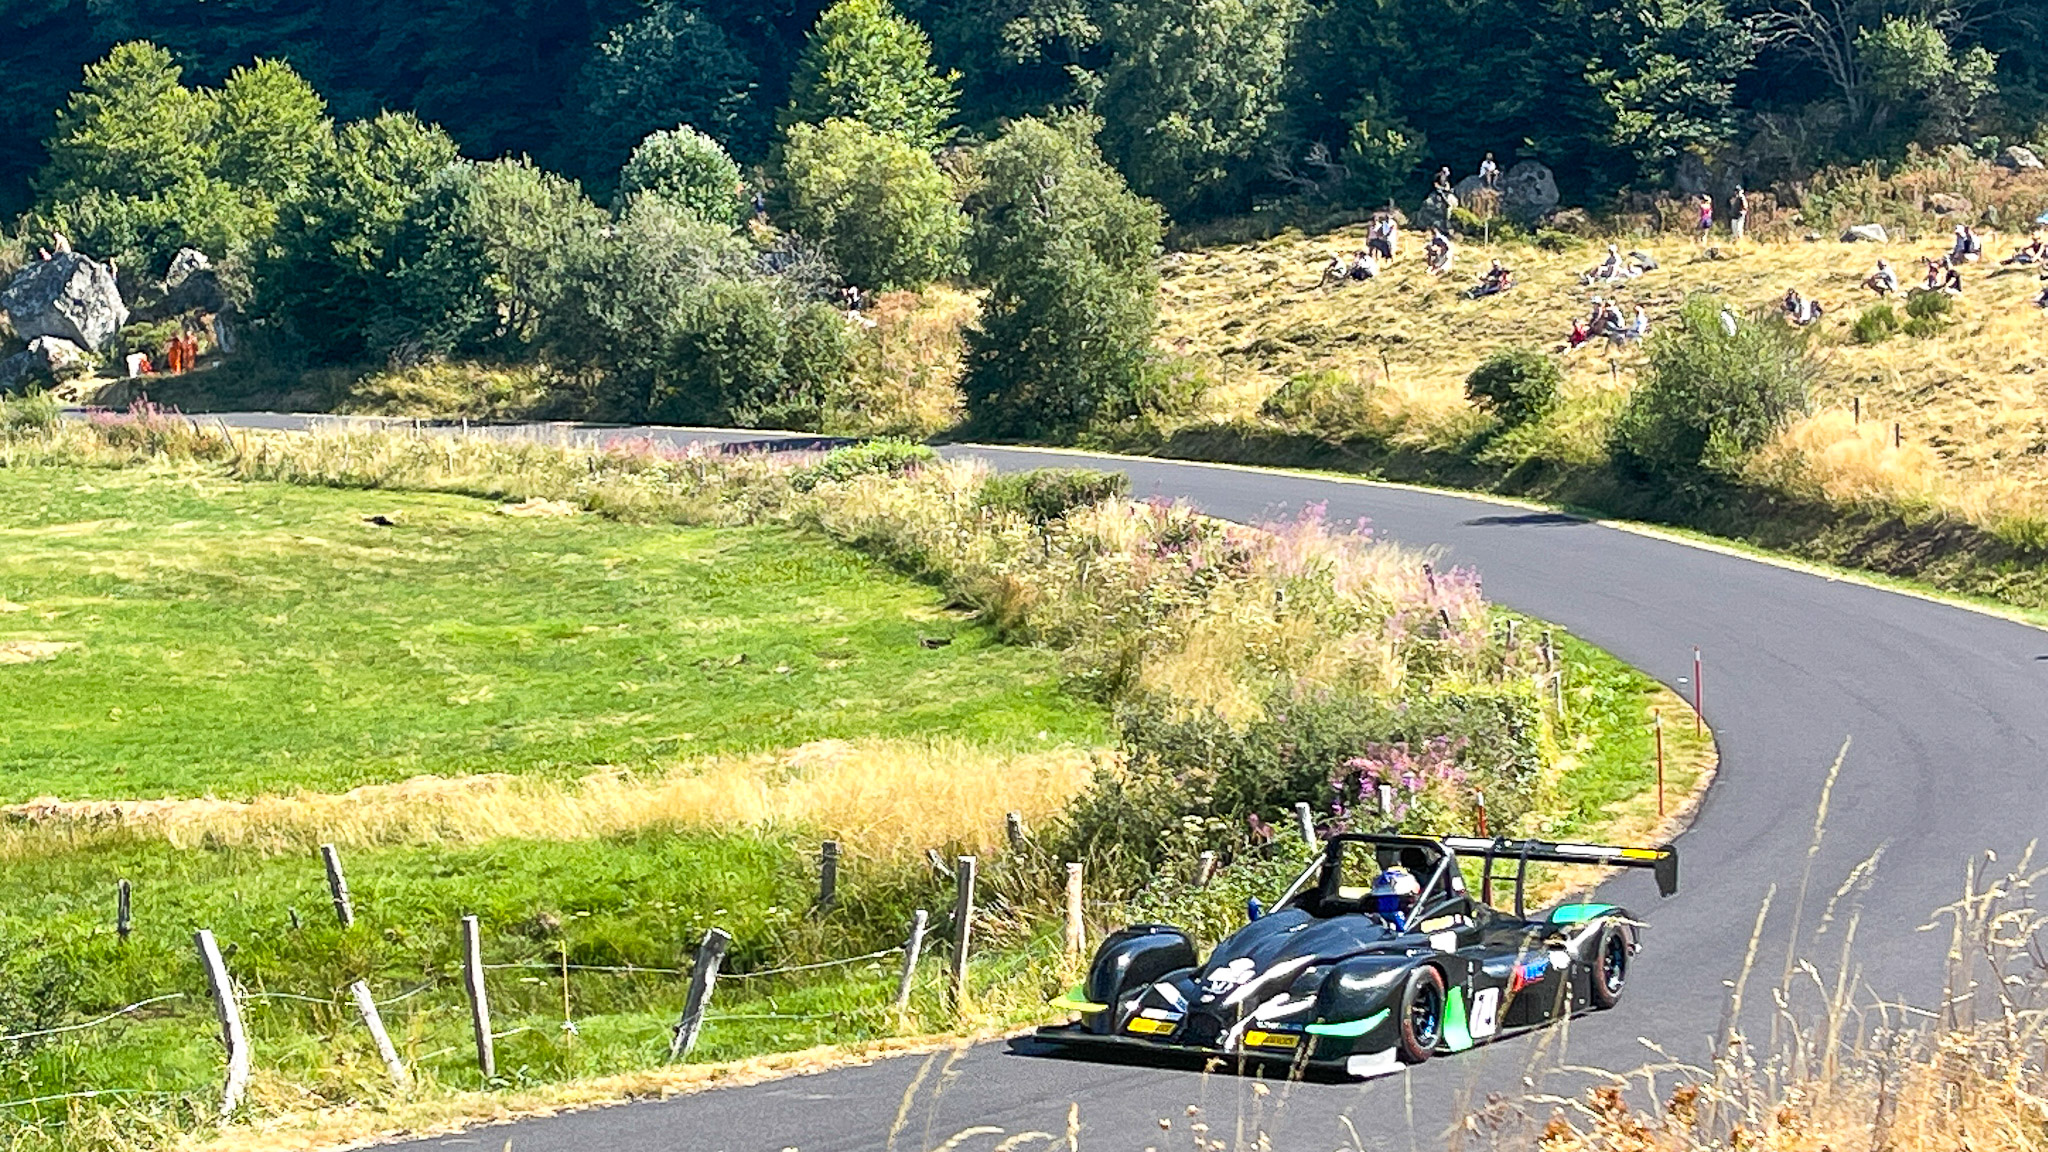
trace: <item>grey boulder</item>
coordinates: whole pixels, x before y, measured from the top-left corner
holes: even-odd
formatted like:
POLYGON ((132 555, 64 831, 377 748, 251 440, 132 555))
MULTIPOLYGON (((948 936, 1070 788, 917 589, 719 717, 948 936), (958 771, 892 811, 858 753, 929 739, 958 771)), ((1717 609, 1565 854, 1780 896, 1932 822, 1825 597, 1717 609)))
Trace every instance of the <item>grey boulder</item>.
POLYGON ((2037 170, 2044 168, 2043 161, 2029 148, 2018 145, 2005 147, 2000 154, 1998 160, 1999 165, 2014 171, 2037 170))
POLYGON ((1870 223, 1850 227, 1842 235, 1841 242, 1846 243, 1860 242, 1879 243, 1886 243, 1890 240, 1888 234, 1881 224, 1870 223))
POLYGON ((25 265, 0 294, 0 309, 5 311, 18 337, 31 341, 44 336, 55 337, 91 351, 101 349, 128 320, 129 310, 124 303, 111 268, 82 255, 67 252, 25 265))
POLYGON ((1539 163, 1525 160, 1517 163, 1504 174, 1500 185, 1501 207, 1503 214, 1521 223, 1534 223, 1559 206, 1561 198, 1552 170, 1539 163))
POLYGON ((87 373, 91 367, 91 357, 86 351, 70 341, 51 336, 39 336, 30 342, 27 349, 0 362, 0 392, 16 390, 30 384, 54 384, 87 373))

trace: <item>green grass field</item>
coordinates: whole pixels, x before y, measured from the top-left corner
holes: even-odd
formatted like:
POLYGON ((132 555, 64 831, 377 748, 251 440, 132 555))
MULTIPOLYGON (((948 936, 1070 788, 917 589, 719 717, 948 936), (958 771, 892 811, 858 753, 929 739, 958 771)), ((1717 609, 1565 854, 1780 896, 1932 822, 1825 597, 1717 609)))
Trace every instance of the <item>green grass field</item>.
POLYGON ((246 795, 272 790, 334 790, 417 775, 499 772, 576 776, 607 765, 631 768, 719 751, 783 748, 821 739, 948 733, 993 746, 1023 748, 1100 739, 1101 713, 1060 692, 1052 653, 998 645, 990 632, 943 608, 934 590, 879 571, 856 554, 779 530, 638 527, 585 516, 512 517, 471 498, 234 483, 193 471, 0 470, 0 662, 0 721, 0 799, 246 795))

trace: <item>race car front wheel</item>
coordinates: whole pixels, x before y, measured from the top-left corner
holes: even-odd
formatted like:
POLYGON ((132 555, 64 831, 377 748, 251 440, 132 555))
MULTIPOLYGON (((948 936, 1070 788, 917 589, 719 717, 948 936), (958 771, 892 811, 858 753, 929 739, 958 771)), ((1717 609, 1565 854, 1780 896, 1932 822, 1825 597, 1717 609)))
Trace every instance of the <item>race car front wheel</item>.
POLYGON ((1621 924, 1610 921, 1602 927, 1593 952, 1593 968, 1590 981, 1591 1003, 1598 1009, 1609 1009, 1617 1004, 1626 981, 1630 959, 1630 944, 1621 924))
POLYGON ((1400 1001, 1400 1025, 1398 1033, 1397 1054, 1404 1063, 1418 1064, 1428 1060, 1441 1038, 1445 996, 1443 978, 1434 968, 1424 965, 1413 970, 1405 983, 1400 1001))

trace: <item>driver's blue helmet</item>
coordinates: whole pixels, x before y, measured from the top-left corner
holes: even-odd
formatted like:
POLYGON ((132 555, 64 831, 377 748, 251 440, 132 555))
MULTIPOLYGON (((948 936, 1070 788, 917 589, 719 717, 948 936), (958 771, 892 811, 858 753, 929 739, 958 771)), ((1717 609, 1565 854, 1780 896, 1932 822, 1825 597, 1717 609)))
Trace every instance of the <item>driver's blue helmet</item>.
POLYGON ((1400 925, 1404 925, 1408 915, 1412 913, 1421 892, 1421 886, 1415 876, 1405 868, 1397 866, 1383 871, 1374 881, 1371 892, 1374 912, 1400 925))

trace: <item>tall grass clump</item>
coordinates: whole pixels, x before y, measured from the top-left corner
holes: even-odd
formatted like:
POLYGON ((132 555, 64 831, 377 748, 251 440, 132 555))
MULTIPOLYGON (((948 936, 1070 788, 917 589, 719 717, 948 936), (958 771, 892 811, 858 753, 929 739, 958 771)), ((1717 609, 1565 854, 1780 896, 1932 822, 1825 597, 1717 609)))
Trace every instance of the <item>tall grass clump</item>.
POLYGON ((1817 376, 1817 366, 1801 335, 1780 321, 1738 317, 1713 296, 1702 294, 1688 299, 1675 323, 1650 337, 1646 376, 1630 397, 1615 426, 1610 445, 1616 464, 1632 474, 1678 479, 1700 470, 1728 471, 1765 444, 1794 417, 1807 411, 1809 391, 1817 376))

